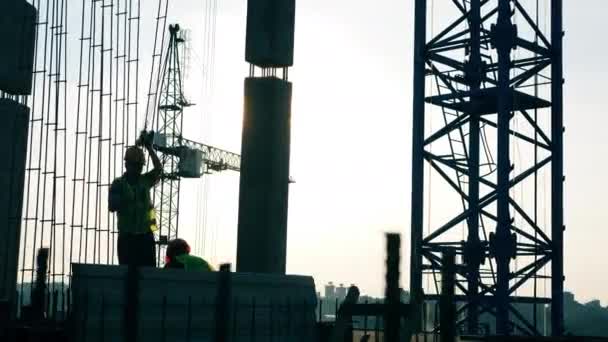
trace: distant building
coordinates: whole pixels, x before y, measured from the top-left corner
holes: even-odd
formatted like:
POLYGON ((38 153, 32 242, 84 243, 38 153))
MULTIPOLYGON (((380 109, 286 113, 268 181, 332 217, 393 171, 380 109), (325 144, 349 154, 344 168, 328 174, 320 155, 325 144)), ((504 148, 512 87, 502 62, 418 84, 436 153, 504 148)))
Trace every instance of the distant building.
POLYGON ((569 292, 564 292, 564 303, 566 304, 575 303, 575 297, 573 293, 569 292))
POLYGON ((325 284, 325 298, 328 299, 332 299, 336 298, 336 288, 333 282, 329 282, 326 286, 325 284))
POLYGON ((336 297, 339 301, 343 301, 345 299, 347 292, 347 288, 342 284, 340 284, 339 287, 335 288, 335 299, 336 297))

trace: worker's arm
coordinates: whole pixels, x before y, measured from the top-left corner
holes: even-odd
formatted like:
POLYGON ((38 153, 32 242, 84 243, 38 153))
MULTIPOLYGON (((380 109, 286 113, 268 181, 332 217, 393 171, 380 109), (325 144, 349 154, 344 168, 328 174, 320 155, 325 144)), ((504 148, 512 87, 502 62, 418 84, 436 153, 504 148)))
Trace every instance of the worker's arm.
POLYGON ((155 185, 160 179, 162 172, 162 164, 156 152, 153 147, 152 139, 147 139, 144 144, 145 147, 152 161, 153 165, 153 169, 146 174, 149 178, 152 185, 155 185))
POLYGON ((145 147, 147 150, 153 162, 154 170, 162 171, 162 166, 161 162, 152 145, 152 141, 147 141, 145 145, 145 147))

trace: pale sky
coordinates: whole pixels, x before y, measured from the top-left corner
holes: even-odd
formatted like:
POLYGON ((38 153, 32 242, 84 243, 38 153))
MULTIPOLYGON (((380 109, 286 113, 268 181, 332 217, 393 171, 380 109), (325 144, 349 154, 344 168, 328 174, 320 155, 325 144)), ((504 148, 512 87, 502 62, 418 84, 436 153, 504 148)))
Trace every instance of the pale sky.
MULTIPOLYGON (((295 46, 295 63, 290 72, 290 80, 294 82, 291 173, 297 182, 290 189, 288 240, 288 273, 313 275, 318 287, 329 281, 359 285, 363 292, 379 296, 383 292, 384 244, 383 231, 403 232, 403 255, 402 286, 408 288, 410 178, 413 18, 413 1, 380 0, 376 1, 307 0, 297 2, 295 46)), ((604 197, 608 185, 603 178, 606 167, 602 152, 608 144, 603 133, 607 122, 602 104, 608 49, 596 39, 608 29, 604 14, 608 12, 608 2, 599 0, 565 1, 565 40, 566 206, 565 260, 566 288, 584 301, 599 297, 606 304, 608 296, 603 284, 608 282, 604 261, 608 212, 604 197)), ((211 137, 200 137, 216 145, 238 151, 242 113, 243 79, 247 74, 244 52, 246 1, 222 0, 218 5, 214 111, 211 137)), ((222 182, 218 187, 232 191, 218 219, 224 224, 217 243, 218 260, 233 260, 236 234, 236 205, 237 177, 233 175, 217 175, 212 182, 222 182)), ((202 10, 187 1, 173 4, 169 17, 196 32, 202 10)), ((433 20, 441 22, 441 12, 433 20)), ((184 213, 190 208, 184 203, 184 213)))
MULTIPOLYGON (((296 14, 295 63, 288 76, 293 83, 291 173, 297 182, 290 187, 287 273, 313 275, 319 289, 329 281, 358 285, 363 293, 381 296, 384 284, 384 231, 402 232, 402 287, 409 287, 409 245, 412 95, 413 0, 377 0, 372 2, 356 0, 298 0, 296 14)), ((602 133, 608 123, 602 105, 608 50, 598 38, 607 31, 608 2, 604 0, 565 1, 565 79, 566 214, 565 257, 566 289, 574 292, 579 300, 601 299, 606 305, 608 294, 603 284, 608 282, 608 274, 603 271, 607 233, 603 223, 608 220, 608 207, 603 201, 608 185, 602 178, 607 165, 602 152, 608 143, 602 133)), ((212 103, 206 105, 202 98, 202 74, 204 17, 203 8, 206 1, 185 0, 171 2, 168 23, 177 23, 192 31, 193 61, 185 86, 188 98, 199 105, 185 112, 184 136, 239 153, 243 107, 243 79, 248 75, 248 64, 244 61, 246 0, 218 0, 214 79, 212 103)), ((238 173, 226 173, 207 177, 208 183, 206 244, 202 254, 214 263, 235 260, 238 192, 238 173)), ((181 236, 196 242, 196 228, 203 209, 196 197, 202 183, 194 180, 184 180, 180 222, 181 236)), ((142 9, 141 68, 146 88, 156 3, 142 9)), ((77 44, 79 26, 77 9, 70 9, 71 25, 70 44, 77 44)), ((433 207, 440 211, 443 205, 441 198, 433 199, 433 207)), ((439 27, 444 13, 438 11, 433 19, 439 27)), ((78 50, 72 49, 69 58, 76 62, 78 50)))

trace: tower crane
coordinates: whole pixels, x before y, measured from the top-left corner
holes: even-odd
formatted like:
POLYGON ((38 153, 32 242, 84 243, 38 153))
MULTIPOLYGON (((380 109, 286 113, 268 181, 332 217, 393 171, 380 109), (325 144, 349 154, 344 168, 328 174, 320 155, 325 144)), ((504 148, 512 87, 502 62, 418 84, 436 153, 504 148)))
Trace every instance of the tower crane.
POLYGON ((180 184, 182 178, 200 178, 205 174, 230 170, 240 172, 240 155, 228 151, 184 138, 182 134, 183 120, 183 109, 192 105, 184 98, 182 81, 180 51, 180 47, 185 41, 180 33, 180 28, 178 24, 169 26, 170 38, 162 70, 159 97, 152 139, 154 148, 161 153, 161 161, 163 165, 163 172, 160 183, 154 189, 154 202, 159 228, 157 242, 162 246, 166 246, 168 241, 178 237, 180 184))

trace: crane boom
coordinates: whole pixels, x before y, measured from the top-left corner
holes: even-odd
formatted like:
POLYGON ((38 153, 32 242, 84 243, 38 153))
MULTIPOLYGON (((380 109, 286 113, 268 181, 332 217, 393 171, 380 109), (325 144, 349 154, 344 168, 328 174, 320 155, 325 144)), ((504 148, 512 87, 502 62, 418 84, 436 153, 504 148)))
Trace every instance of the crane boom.
POLYGON ((206 174, 230 170, 239 172, 241 160, 239 155, 222 149, 180 137, 168 135, 161 135, 154 147, 165 155, 173 157, 178 161, 175 169, 168 172, 165 171, 162 176, 163 179, 176 180, 183 178, 199 178, 206 174), (172 146, 166 146, 164 141, 172 141, 176 144, 172 146))
POLYGON ((207 173, 210 171, 220 171, 229 170, 238 172, 240 171, 241 159, 240 155, 205 144, 182 138, 183 145, 203 152, 204 157, 203 161, 206 168, 202 173, 207 173))

